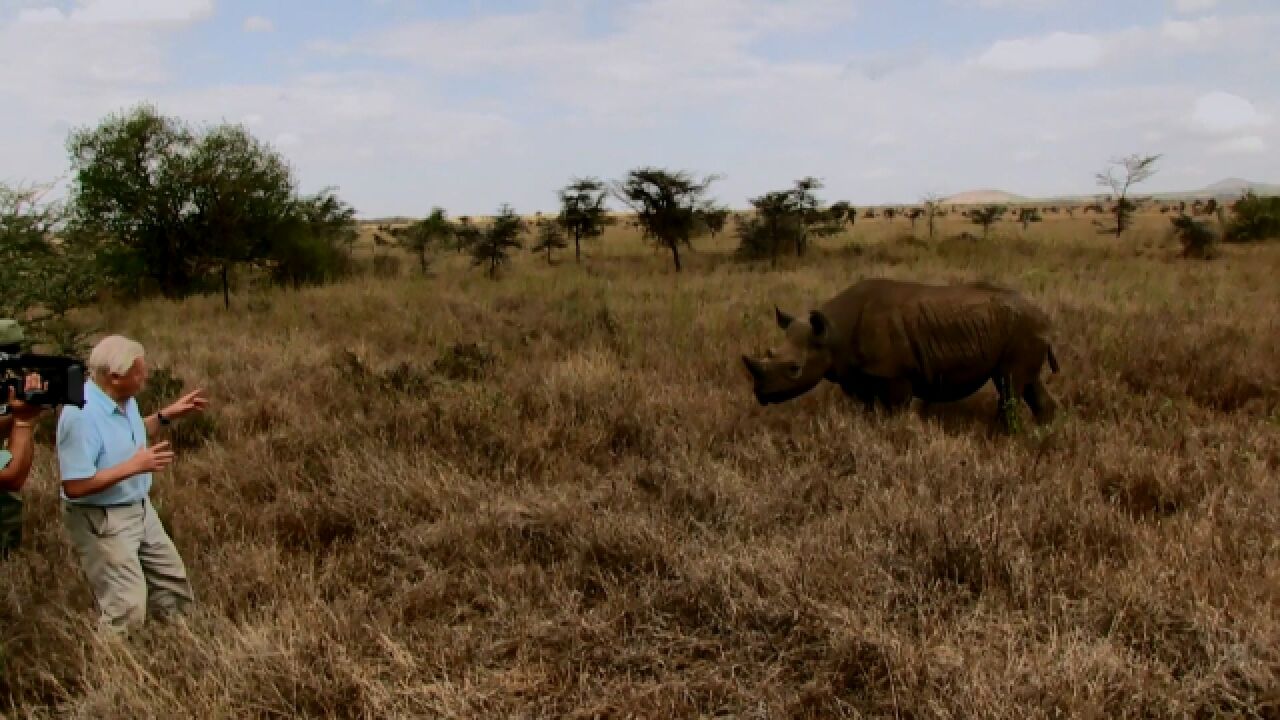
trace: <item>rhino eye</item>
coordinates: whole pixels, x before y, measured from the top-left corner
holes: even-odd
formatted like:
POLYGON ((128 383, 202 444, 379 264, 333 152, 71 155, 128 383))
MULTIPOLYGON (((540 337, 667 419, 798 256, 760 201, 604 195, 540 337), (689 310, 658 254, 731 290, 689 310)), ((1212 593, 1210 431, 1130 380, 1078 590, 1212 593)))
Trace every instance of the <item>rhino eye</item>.
POLYGON ((789 374, 793 379, 797 379, 801 376, 803 369, 802 365, 798 363, 792 363, 789 367, 789 374))

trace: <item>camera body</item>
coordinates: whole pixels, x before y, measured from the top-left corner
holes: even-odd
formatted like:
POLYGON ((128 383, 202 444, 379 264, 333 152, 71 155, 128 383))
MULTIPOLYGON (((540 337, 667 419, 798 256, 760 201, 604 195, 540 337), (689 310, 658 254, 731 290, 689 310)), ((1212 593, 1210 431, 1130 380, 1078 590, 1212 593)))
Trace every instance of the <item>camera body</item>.
POLYGON ((85 367, 76 357, 7 352, 5 348, 0 348, 0 415, 7 415, 10 388, 14 389, 14 395, 29 405, 52 407, 60 405, 73 405, 83 408, 85 367), (47 386, 45 390, 29 392, 25 390, 26 376, 36 372, 47 386))

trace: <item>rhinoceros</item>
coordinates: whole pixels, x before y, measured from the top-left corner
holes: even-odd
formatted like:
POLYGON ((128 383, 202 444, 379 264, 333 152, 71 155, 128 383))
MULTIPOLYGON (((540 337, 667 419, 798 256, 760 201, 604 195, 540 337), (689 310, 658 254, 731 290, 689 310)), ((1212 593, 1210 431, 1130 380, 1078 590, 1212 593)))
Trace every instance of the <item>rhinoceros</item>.
POLYGON ((1037 423, 1048 423, 1055 417, 1057 402, 1039 377, 1046 360, 1054 374, 1060 370, 1049 340, 1051 324, 1047 315, 1014 290, 986 282, 940 285, 871 277, 854 283, 803 318, 795 318, 774 307, 777 324, 785 333, 785 341, 761 358, 741 356, 760 405, 784 402, 804 394, 825 380, 838 385, 870 409, 878 402, 890 411, 905 408, 915 397, 929 404, 965 399, 992 381, 999 395, 1001 411, 995 419, 1011 430, 1011 409, 1020 397, 1032 412, 1037 423))

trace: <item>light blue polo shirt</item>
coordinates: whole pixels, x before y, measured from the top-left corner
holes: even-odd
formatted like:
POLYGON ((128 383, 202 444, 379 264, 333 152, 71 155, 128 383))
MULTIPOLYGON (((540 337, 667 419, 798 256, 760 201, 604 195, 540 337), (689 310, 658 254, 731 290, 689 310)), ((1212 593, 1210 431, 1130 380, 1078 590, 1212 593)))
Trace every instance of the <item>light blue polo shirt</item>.
MULTIPOLYGON (((130 397, 123 409, 91 380, 86 380, 84 387, 85 404, 83 408, 67 405, 63 407, 57 425, 56 444, 61 478, 65 481, 91 477, 98 472, 128 460, 140 449, 146 447, 146 430, 135 399, 130 397)), ((132 476, 101 492, 75 499, 68 499, 64 489, 60 489, 61 498, 69 502, 82 505, 109 505, 129 503, 144 499, 151 488, 152 477, 150 471, 132 476)))

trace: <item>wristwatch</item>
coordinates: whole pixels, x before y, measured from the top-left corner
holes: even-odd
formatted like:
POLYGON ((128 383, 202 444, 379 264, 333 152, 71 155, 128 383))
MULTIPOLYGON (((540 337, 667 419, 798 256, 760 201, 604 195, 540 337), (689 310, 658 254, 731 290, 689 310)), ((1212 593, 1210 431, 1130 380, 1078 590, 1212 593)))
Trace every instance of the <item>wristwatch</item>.
POLYGON ((157 418, 161 426, 168 426, 172 421, 164 415, 163 412, 157 411, 157 418))

